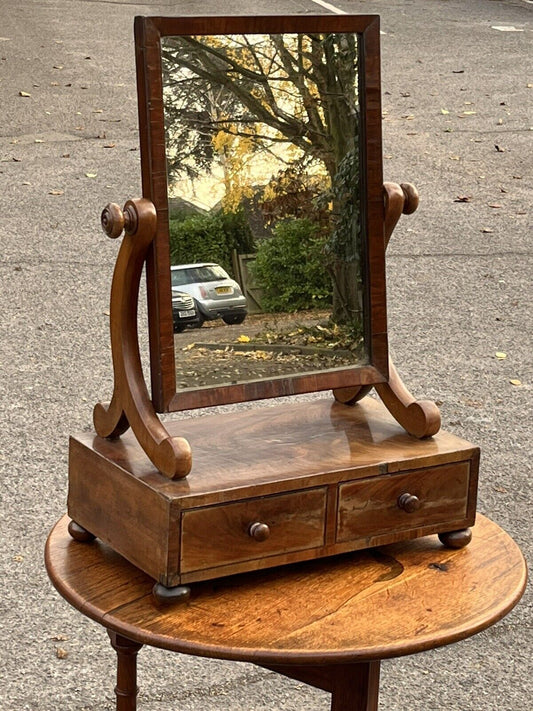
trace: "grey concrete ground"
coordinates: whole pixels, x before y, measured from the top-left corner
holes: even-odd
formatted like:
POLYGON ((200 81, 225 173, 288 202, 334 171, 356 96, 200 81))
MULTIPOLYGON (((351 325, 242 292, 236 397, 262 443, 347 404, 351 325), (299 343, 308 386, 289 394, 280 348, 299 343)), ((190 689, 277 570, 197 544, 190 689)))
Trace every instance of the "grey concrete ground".
MULTIPOLYGON (((196 12, 328 12, 314 0, 238 0, 223 6, 215 0, 134 4, 125 0, 0 0, 0 305, 1 486, 0 711, 102 711, 113 708, 113 655, 103 630, 71 609, 50 586, 43 566, 43 548, 48 529, 65 510, 68 434, 90 427, 92 404, 111 395, 112 380, 108 338, 108 289, 117 246, 99 232, 99 211, 110 200, 121 203, 140 192, 132 20, 135 14, 192 14, 196 12)), ((531 557, 531 392, 533 381, 531 353, 531 132, 532 120, 531 2, 527 0, 377 0, 366 2, 335 0, 339 10, 380 13, 382 20, 385 179, 414 182, 422 193, 419 213, 403 219, 391 242, 388 261, 390 336, 395 359, 413 392, 440 401, 445 427, 482 446, 479 509, 505 527, 531 557)), ((525 711, 531 709, 531 596, 528 591, 520 607, 493 628, 453 647, 383 664, 380 708, 392 711, 525 711)), ((172 709, 217 711, 316 710, 329 708, 325 695, 251 666, 196 659, 144 648, 140 656, 140 710, 149 711, 172 709)))

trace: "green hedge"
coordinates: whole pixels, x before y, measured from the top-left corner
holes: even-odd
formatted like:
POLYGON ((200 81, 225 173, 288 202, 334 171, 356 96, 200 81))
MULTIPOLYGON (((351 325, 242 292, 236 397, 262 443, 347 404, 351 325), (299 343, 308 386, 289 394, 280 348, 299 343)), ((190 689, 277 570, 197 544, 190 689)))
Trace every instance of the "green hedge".
POLYGON ((220 212, 203 215, 194 215, 180 219, 173 219, 169 220, 170 238, 170 258, 173 265, 201 262, 214 262, 219 264, 233 277, 232 260, 232 253, 234 249, 241 253, 250 253, 254 250, 253 236, 243 211, 233 212, 220 212))
POLYGON ((273 231, 273 237, 262 241, 258 247, 256 260, 252 267, 255 278, 263 290, 261 302, 264 309, 268 311, 293 311, 312 308, 327 308, 331 303, 331 279, 326 269, 323 247, 323 240, 319 236, 319 226, 306 218, 297 218, 283 221, 277 224, 273 231))

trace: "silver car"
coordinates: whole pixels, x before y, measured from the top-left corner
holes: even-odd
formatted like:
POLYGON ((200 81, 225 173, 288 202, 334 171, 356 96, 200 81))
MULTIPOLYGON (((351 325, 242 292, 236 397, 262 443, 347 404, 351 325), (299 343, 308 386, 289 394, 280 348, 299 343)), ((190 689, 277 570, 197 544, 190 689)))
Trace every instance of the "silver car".
POLYGON ((243 322, 247 314, 247 302, 238 283, 231 278, 222 267, 214 263, 199 263, 185 265, 171 266, 171 282, 173 292, 185 292, 194 298, 198 314, 199 324, 206 320, 213 320, 221 317, 226 324, 239 324, 243 322))

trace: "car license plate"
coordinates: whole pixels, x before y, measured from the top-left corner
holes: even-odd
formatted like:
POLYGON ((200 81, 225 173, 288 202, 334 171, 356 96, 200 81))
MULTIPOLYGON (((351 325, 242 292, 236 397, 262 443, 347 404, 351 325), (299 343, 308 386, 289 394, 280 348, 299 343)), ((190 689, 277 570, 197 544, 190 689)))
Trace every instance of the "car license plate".
POLYGON ((232 291, 231 287, 227 286, 220 286, 215 288, 215 290, 217 294, 228 294, 232 293, 232 291))
POLYGON ((186 318, 191 317, 195 315, 195 310, 193 309, 189 310, 181 311, 178 312, 179 318, 186 318))

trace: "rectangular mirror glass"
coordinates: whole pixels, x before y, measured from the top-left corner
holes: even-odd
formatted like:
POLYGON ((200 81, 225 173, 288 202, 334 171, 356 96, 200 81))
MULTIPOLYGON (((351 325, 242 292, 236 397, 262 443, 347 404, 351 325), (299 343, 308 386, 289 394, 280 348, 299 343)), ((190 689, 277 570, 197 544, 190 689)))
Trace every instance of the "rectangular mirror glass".
POLYGON ((379 101, 379 31, 376 17, 137 18, 136 29, 144 196, 154 201, 158 214, 158 233, 148 273, 153 399, 162 411, 379 382, 386 376, 386 343, 382 184, 379 101))

